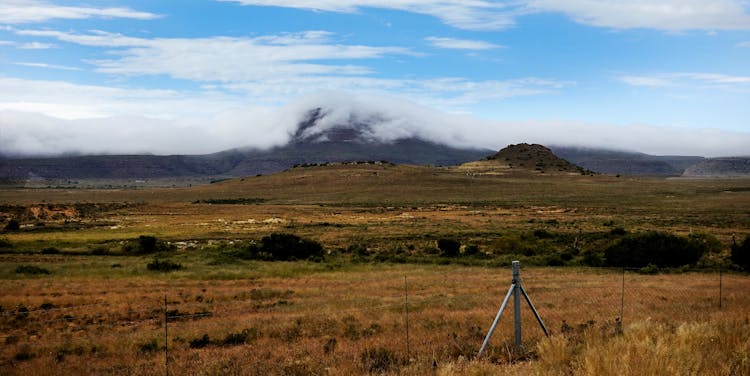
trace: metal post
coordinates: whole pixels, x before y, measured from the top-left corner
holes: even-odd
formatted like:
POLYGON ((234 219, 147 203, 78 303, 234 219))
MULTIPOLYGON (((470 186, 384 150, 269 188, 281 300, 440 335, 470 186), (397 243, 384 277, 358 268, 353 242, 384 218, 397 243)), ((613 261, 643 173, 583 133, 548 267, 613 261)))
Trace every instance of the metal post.
POLYGON ((721 310, 723 307, 723 270, 721 267, 719 270, 719 283, 719 309, 721 310))
POLYGON ((622 333, 623 327, 624 322, 623 321, 624 310, 625 290, 625 267, 623 267, 622 272, 622 277, 621 298, 621 305, 620 320, 619 325, 620 325, 619 329, 620 333, 622 333))
POLYGON ((167 302, 167 297, 165 293, 164 300, 164 309, 165 331, 165 372, 167 376, 169 376, 168 365, 168 323, 167 302))
POLYGON ((410 353, 409 332, 409 321, 408 298, 408 291, 407 278, 408 277, 404 276, 405 299, 405 303, 406 333, 406 342, 407 362, 410 358, 410 353))
POLYGON ((549 336, 547 329, 536 309, 532 303, 527 293, 521 284, 520 275, 520 264, 517 260, 512 262, 513 272, 513 279, 510 287, 507 292, 500 308, 486 336, 477 356, 480 357, 484 351, 510 299, 511 295, 514 295, 514 313, 515 335, 515 345, 518 350, 522 344, 521 331, 520 296, 522 294, 532 311, 546 336, 549 336))
POLYGON ((492 324, 478 353, 477 357, 480 357, 488 344, 491 337, 499 321, 501 316, 505 309, 512 293, 516 285, 512 284, 511 285, 492 324))
POLYGON ((515 345, 517 349, 521 347, 522 343, 521 324, 521 308, 520 301, 521 295, 520 272, 520 265, 519 261, 512 261, 513 277, 513 282, 514 290, 513 288, 514 302, 514 316, 515 338, 515 345))

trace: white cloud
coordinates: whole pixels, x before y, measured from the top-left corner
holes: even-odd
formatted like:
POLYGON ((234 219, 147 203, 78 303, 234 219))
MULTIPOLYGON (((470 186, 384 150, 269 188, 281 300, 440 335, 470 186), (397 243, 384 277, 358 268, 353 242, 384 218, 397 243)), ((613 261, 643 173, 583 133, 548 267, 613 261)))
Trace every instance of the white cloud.
POLYGON ((485 50, 503 48, 504 46, 499 45, 484 41, 439 37, 427 37, 426 40, 436 47, 441 48, 448 49, 471 50, 485 50))
POLYGON ((158 18, 159 16, 152 13, 138 11, 123 7, 96 8, 92 7, 60 6, 48 1, 36 0, 0 0, 0 23, 12 24, 31 23, 37 23, 44 22, 55 19, 76 19, 99 18, 121 18, 147 20, 158 18))
POLYGON ((58 81, 32 80, 0 77, 0 110, 12 110, 39 113, 47 116, 65 119, 98 118, 124 116, 139 114, 145 117, 172 119, 179 117, 190 118, 209 118, 226 109, 236 107, 241 103, 237 98, 208 90, 196 92, 186 91, 182 92, 167 90, 119 88, 91 85, 81 85, 58 81))
POLYGON ((253 6, 270 6, 305 9, 309 10, 348 13, 355 13, 364 8, 376 8, 397 10, 432 16, 453 27, 472 30, 502 30, 514 25, 514 17, 519 11, 515 1, 468 0, 217 0, 253 6))
POLYGON ((650 75, 630 75, 618 77, 620 80, 629 85, 634 86, 659 87, 681 86, 682 87, 687 86, 704 88, 725 89, 750 89, 750 76, 737 76, 722 74, 694 72, 677 72, 675 73, 666 73, 650 75))
POLYGON ((750 30, 750 16, 747 11, 747 0, 741 0, 583 0, 322 0, 217 0, 233 2, 245 5, 287 7, 322 11, 354 13, 366 8, 393 9, 432 16, 453 27, 474 30, 502 30, 514 25, 516 17, 527 14, 540 13, 564 13, 577 22, 593 26, 621 29, 634 28, 643 28, 670 31, 695 30, 750 30))
POLYGON ((547 12, 563 12, 579 23, 595 26, 620 29, 637 28, 644 28, 670 31, 693 30, 745 30, 750 29, 750 16, 747 12, 747 2, 743 0, 662 0, 658 1, 648 0, 528 0, 528 6, 532 11, 547 12))
POLYGON ((44 43, 36 42, 27 42, 29 43, 20 44, 18 48, 23 49, 34 50, 49 49, 57 47, 53 44, 44 43))
POLYGON ((738 42, 736 46, 738 47, 745 48, 750 48, 750 41, 744 41, 742 42, 738 42))
POLYGON ((82 45, 114 48, 111 52, 119 58, 91 60, 87 61, 96 66, 98 72, 122 75, 167 75, 174 78, 205 82, 231 82, 251 80, 270 80, 274 78, 310 75, 362 75, 372 73, 369 67, 356 65, 339 65, 318 63, 325 60, 360 60, 382 58, 388 55, 413 54, 408 49, 397 47, 379 47, 339 44, 330 40, 331 34, 318 31, 247 38, 219 37, 187 39, 179 38, 158 38, 150 39, 129 37, 100 31, 84 34, 45 30, 18 30, 18 34, 27 36, 50 37, 63 41, 82 45))
POLYGON ((76 71, 80 71, 82 68, 60 65, 42 63, 24 62, 19 62, 14 64, 18 65, 37 68, 54 69, 61 70, 76 71))
POLYGON ((396 97, 360 95, 343 92, 321 92, 294 100, 281 108, 237 107, 200 120, 185 117, 172 120, 119 116, 97 119, 67 120, 17 111, 0 110, 0 150, 11 153, 40 153, 45 154, 67 152, 102 153, 139 153, 148 152, 160 154, 189 153, 208 153, 234 147, 248 146, 261 148, 284 144, 308 111, 320 107, 327 116, 308 132, 314 135, 334 126, 360 121, 373 122, 370 138, 385 141, 414 136, 456 146, 468 146, 498 149, 512 143, 525 142, 632 150, 655 154, 720 156, 727 155, 745 155, 750 148, 750 133, 710 129, 694 129, 648 125, 617 126, 609 124, 577 123, 561 121, 489 121, 466 115, 450 114, 396 97))

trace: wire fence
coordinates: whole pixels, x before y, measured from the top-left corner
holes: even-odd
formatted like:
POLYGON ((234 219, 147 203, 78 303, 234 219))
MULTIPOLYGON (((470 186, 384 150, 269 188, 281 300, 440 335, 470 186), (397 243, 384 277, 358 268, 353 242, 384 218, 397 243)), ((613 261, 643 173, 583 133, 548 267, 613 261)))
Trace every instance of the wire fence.
MULTIPOLYGON (((454 270, 403 276, 393 272, 364 279, 296 278, 290 280, 248 281, 247 287, 238 282, 213 294, 209 285, 184 286, 171 291, 166 284, 150 291, 147 299, 132 299, 115 303, 103 301, 33 305, 21 303, 0 310, 0 373, 13 374, 27 367, 45 366, 49 373, 80 373, 93 367, 96 373, 129 373, 158 374, 195 374, 194 370, 221 365, 232 367, 277 373, 276 365, 299 366, 290 359, 310 359, 303 366, 328 368, 354 364, 361 368, 369 348, 387 348, 394 358, 410 361, 438 361, 475 356, 511 282, 510 268, 483 271, 475 275, 456 275, 454 270), (91 362, 70 362, 75 357, 91 362)), ((523 285, 552 335, 571 333, 593 328, 614 333, 642 321, 660 321, 671 325, 722 318, 747 319, 750 308, 750 276, 719 272, 692 271, 676 274, 643 275, 631 270, 603 269, 530 268, 521 270, 523 285)), ((501 320, 491 342, 490 356, 501 357, 514 336, 513 315, 506 313, 501 320)), ((530 310, 522 308, 523 343, 533 344, 544 336, 530 310)))

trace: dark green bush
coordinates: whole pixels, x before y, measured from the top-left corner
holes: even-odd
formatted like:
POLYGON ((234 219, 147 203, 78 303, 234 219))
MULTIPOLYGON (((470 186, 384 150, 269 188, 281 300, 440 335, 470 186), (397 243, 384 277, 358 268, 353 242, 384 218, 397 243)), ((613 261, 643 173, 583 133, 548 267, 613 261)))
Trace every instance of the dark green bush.
POLYGON ((467 256, 471 256, 476 255, 480 253, 480 247, 474 244, 465 245, 463 254, 467 256))
POLYGON ((4 226, 4 230, 8 232, 12 232, 19 231, 20 229, 20 224, 17 220, 13 219, 12 219, 4 226))
POLYGON ((50 274, 50 271, 44 268, 39 267, 32 265, 20 265, 15 269, 15 273, 20 274, 30 274, 34 275, 45 274, 50 274))
POLYGON ((155 237, 148 235, 141 235, 136 239, 130 242, 123 247, 123 251, 127 253, 145 254, 149 254, 157 252, 161 252, 169 250, 171 248, 166 244, 155 237))
POLYGON ((705 247, 698 243, 691 241, 687 238, 660 232, 649 232, 645 233, 633 234, 621 239, 604 251, 604 260, 605 266, 624 267, 635 267, 640 268, 652 264, 657 267, 677 267, 687 265, 694 265, 706 251, 705 247))
POLYGON ((189 347, 192 348, 203 348, 209 345, 210 343, 210 339, 208 335, 204 334, 202 337, 190 340, 189 343, 189 347))
POLYGON ((145 354, 154 352, 160 349, 157 341, 156 339, 152 339, 149 341, 138 344, 138 349, 140 352, 145 354))
POLYGON ((441 252, 441 256, 448 257, 454 257, 459 255, 460 251, 461 244, 459 241, 452 239, 448 239, 444 238, 437 241, 437 247, 441 252))
POLYGON ((181 269, 184 267, 181 264, 175 263, 168 260, 164 260, 154 259, 153 261, 147 264, 147 269, 152 271, 169 272, 181 269))
POLYGON ((252 245, 245 251, 245 256, 250 258, 274 261, 282 261, 305 260, 321 261, 323 257, 324 253, 322 245, 316 241, 302 238, 292 234, 280 233, 274 233, 261 239, 260 245, 252 245))
POLYGON ((54 247, 48 247, 41 250, 41 253, 47 255, 59 254, 60 252, 60 250, 54 247))
POLYGON ((741 244, 733 244, 730 258, 733 263, 739 266, 746 271, 750 271, 750 236, 747 236, 741 244))
POLYGON ((0 249, 9 249, 13 248, 13 246, 11 242, 4 238, 0 238, 0 249))

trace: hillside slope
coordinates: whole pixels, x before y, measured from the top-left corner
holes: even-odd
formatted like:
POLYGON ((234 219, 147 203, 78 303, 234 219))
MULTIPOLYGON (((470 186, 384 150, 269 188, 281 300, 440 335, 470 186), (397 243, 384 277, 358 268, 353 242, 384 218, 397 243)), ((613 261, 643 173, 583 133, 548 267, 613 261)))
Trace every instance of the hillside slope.
POLYGON ((683 176, 688 177, 725 177, 746 176, 750 176, 750 157, 734 157, 730 158, 711 158, 688 168, 684 171, 683 176))

